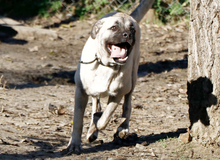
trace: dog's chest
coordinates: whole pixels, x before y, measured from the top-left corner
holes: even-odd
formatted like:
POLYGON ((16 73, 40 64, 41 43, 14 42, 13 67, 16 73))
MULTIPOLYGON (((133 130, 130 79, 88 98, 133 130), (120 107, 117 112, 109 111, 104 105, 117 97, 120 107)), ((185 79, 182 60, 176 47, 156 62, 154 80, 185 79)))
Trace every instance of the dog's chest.
POLYGON ((120 70, 115 70, 111 68, 107 68, 105 67, 92 71, 87 71, 87 73, 83 80, 83 84, 84 88, 88 95, 104 97, 110 95, 115 96, 120 93, 123 92, 129 92, 126 90, 129 90, 130 86, 128 85, 132 83, 128 83, 130 78, 127 78, 126 73, 120 70))

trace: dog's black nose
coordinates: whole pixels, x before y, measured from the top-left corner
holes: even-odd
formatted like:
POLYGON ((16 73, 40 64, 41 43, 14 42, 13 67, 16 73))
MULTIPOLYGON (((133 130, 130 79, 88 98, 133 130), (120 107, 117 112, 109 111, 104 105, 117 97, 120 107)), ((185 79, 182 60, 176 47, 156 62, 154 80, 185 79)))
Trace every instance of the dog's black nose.
POLYGON ((124 32, 123 35, 124 38, 127 38, 128 37, 128 33, 126 32, 124 32))

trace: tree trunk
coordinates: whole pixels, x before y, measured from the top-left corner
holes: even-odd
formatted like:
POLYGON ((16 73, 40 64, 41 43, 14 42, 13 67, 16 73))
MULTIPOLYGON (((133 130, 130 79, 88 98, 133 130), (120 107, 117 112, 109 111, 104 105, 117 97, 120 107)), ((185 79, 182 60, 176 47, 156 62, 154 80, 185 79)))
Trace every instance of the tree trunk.
POLYGON ((219 106, 220 88, 220 0, 191 0, 191 13, 189 45, 188 68, 188 84, 187 82, 188 92, 187 90, 189 105, 189 116, 191 124, 190 129, 194 139, 205 145, 210 144, 215 144, 220 145, 220 110, 219 106))

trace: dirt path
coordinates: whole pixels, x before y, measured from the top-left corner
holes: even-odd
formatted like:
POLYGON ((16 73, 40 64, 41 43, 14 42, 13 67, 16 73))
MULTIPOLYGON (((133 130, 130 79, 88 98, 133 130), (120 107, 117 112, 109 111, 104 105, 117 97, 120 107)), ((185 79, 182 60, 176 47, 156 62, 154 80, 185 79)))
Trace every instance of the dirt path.
POLYGON ((83 153, 80 155, 62 155, 60 151, 66 147, 71 133, 73 114, 75 84, 73 78, 82 48, 88 37, 90 32, 92 22, 85 22, 76 21, 70 25, 52 29, 56 31, 60 38, 56 39, 42 40, 34 38, 26 43, 20 43, 19 40, 11 39, 0 43, 0 77, 2 76, 0 83, 0 159, 88 159, 92 160, 99 159, 191 159, 205 159, 218 158, 219 149, 199 146, 194 142, 186 144, 180 142, 178 138, 181 133, 185 133, 189 125, 187 97, 186 93, 187 73, 187 46, 188 28, 183 24, 175 26, 167 26, 141 25, 142 30, 141 53, 138 82, 133 95, 133 108, 130 123, 130 131, 132 134, 128 140, 120 143, 113 143, 113 134, 118 125, 118 120, 121 114, 121 104, 117 109, 108 127, 100 133, 97 141, 91 144, 85 142, 85 136, 88 129, 91 115, 91 101, 90 99, 84 118, 83 143, 83 153))

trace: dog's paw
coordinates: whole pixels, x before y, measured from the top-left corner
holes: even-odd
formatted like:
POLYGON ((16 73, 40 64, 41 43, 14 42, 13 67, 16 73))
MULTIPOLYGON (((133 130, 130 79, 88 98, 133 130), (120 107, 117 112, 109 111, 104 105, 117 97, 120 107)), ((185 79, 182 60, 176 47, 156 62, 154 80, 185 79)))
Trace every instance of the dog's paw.
POLYGON ((115 134, 117 134, 119 138, 124 139, 129 135, 129 130, 127 129, 123 129, 120 127, 119 126, 117 133, 115 134))
POLYGON ((92 133, 92 134, 87 136, 87 139, 89 143, 90 143, 96 140, 98 136, 98 130, 96 130, 96 131, 92 133))
POLYGON ((90 143, 96 140, 98 136, 98 131, 94 123, 93 125, 91 125, 87 134, 87 139, 89 143, 90 143))
POLYGON ((76 145, 73 143, 72 143, 68 145, 67 148, 63 150, 63 154, 68 155, 73 154, 77 154, 77 155, 81 154, 82 149, 81 145, 76 145))
POLYGON ((132 145, 136 144, 136 142, 138 139, 138 137, 136 133, 129 133, 123 134, 126 132, 122 133, 124 132, 121 132, 121 136, 118 132, 114 134, 114 138, 113 143, 120 145, 132 145), (121 137, 118 136, 120 135, 121 137))
POLYGON ((126 139, 129 133, 128 129, 124 129, 121 127, 120 127, 116 130, 118 131, 114 134, 114 138, 113 142, 116 144, 122 145, 123 144, 126 142, 126 139))

